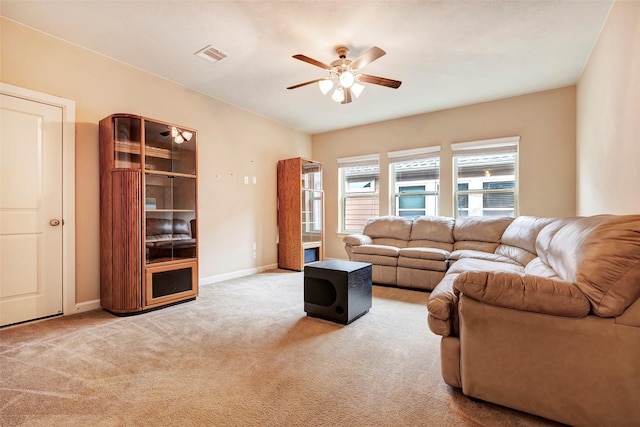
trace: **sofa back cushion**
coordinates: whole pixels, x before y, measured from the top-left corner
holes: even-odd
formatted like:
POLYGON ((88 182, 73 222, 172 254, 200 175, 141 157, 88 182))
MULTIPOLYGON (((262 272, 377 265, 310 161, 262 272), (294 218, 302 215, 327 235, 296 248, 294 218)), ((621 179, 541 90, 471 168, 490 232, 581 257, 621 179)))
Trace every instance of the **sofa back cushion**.
POLYGON ((395 216, 382 216, 384 217, 373 218, 367 221, 362 233, 372 238, 373 244, 401 247, 407 247, 410 236, 413 219, 395 216))
POLYGON ((560 279, 556 272, 549 266, 542 261, 540 257, 536 257, 525 266, 524 273, 530 275, 539 276, 549 278, 560 279))
POLYGON ((505 230, 512 222, 514 218, 506 217, 460 217, 455 220, 455 224, 453 232, 454 240, 454 250, 463 250, 467 249, 484 251, 493 253, 497 247, 505 230))
POLYGON ((563 280, 572 281, 588 298, 595 314, 604 317, 614 317, 619 315, 640 297, 640 215, 599 215, 591 217, 579 218, 570 221, 556 232, 550 242, 547 255, 549 264, 563 280))
POLYGON ((180 219, 176 219, 146 218, 146 234, 147 240, 151 240, 155 241, 159 240, 182 239, 187 239, 191 238, 191 233, 189 224, 187 221, 180 219))
POLYGON ((550 265, 548 258, 549 250, 552 240, 560 229, 572 221, 576 220, 578 217, 571 217, 557 220, 544 227, 539 233, 536 240, 536 252, 543 263, 550 265))
POLYGON ((453 218, 446 217, 424 216, 414 218, 409 240, 408 247, 423 247, 440 249, 450 251, 453 249, 453 230, 455 222, 453 218))
POLYGON ((541 218, 529 216, 521 216, 514 219, 512 223, 507 227, 502 236, 500 245, 496 248, 495 253, 509 258, 524 266, 537 257, 536 248, 536 242, 539 231, 556 220, 552 218, 541 218))
POLYGON ((191 232, 189 224, 186 220, 178 219, 173 219, 173 232, 174 238, 191 238, 191 232))
POLYGON ((147 239, 155 239, 166 240, 171 239, 173 232, 173 226, 171 220, 154 218, 146 218, 146 233, 147 239))

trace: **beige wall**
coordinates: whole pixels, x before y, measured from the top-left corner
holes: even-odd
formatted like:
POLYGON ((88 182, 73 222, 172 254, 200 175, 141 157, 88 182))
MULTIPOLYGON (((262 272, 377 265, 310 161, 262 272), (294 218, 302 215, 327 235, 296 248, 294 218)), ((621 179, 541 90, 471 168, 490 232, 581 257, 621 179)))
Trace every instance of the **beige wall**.
POLYGON ((577 172, 578 179, 577 197, 578 203, 577 214, 590 215, 602 213, 625 214, 640 214, 640 130, 640 1, 616 1, 588 62, 579 81, 577 93, 577 172))
MULTIPOLYGON (((519 215, 562 217, 575 215, 576 208, 575 199, 575 105, 576 87, 563 88, 377 123, 313 136, 313 159, 324 163, 324 182, 326 206, 326 256, 332 258, 346 258, 341 236, 337 235, 338 225, 338 183, 337 158, 376 153, 380 154, 381 186, 380 215, 389 212, 387 151, 441 145, 441 182, 440 215, 453 216, 452 162, 451 143, 520 135, 519 164, 519 215)), ((355 102, 366 102, 362 99, 355 102)))
POLYGON ((327 257, 345 258, 341 237, 337 235, 337 158, 373 153, 381 155, 381 213, 389 212, 387 151, 442 145, 441 170, 441 215, 453 215, 450 143, 520 135, 520 215, 560 216, 640 212, 640 198, 635 197, 640 179, 640 78, 640 57, 632 53, 640 51, 640 2, 616 1, 577 88, 569 87, 415 116, 323 134, 309 136, 149 74, 50 37, 7 20, 1 19, 0 81, 76 101, 77 302, 90 301, 99 296, 98 176, 97 121, 113 112, 130 112, 199 129, 199 186, 201 279, 277 263, 275 166, 278 159, 301 156, 321 161, 325 167, 327 257), (256 176, 259 184, 246 186, 241 182, 244 175, 256 176), (258 246, 258 259, 252 259, 251 249, 254 240, 258 246))
POLYGON ((173 83, 6 20, 1 19, 0 81, 13 85, 73 100, 76 104, 76 302, 83 302, 99 299, 99 238, 98 121, 112 113, 121 112, 137 114, 198 129, 199 142, 199 190, 200 278, 205 279, 220 275, 277 264, 276 237, 276 166, 279 159, 302 156, 311 157, 311 139, 308 135, 195 92, 173 83), (243 176, 257 177, 257 185, 243 185, 243 176), (252 243, 257 242, 257 260, 252 257, 252 243))

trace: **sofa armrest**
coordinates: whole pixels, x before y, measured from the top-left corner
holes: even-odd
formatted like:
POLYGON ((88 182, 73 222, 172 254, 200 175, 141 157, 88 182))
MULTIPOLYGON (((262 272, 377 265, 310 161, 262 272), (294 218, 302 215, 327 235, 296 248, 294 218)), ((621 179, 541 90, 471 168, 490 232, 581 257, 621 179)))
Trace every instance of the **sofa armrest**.
POLYGON ((372 244, 372 240, 370 236, 359 234, 352 234, 342 238, 345 245, 345 250, 350 260, 352 260, 352 250, 354 246, 358 246, 372 244))
POLYGON ((356 234, 352 234, 347 236, 346 235, 343 239, 343 243, 344 241, 345 245, 352 246, 358 246, 363 245, 372 244, 372 238, 366 235, 356 234))
POLYGON ((428 313, 428 325, 431 331, 436 334, 444 337, 451 336, 458 336, 458 295, 453 286, 458 274, 447 274, 433 290, 427 303, 428 313))
POLYGON ((586 316, 590 310, 590 304, 587 298, 573 283, 556 279, 518 273, 506 272, 485 272, 473 271, 460 274, 456 279, 453 286, 455 290, 475 300, 494 306, 544 314, 578 318, 586 316))

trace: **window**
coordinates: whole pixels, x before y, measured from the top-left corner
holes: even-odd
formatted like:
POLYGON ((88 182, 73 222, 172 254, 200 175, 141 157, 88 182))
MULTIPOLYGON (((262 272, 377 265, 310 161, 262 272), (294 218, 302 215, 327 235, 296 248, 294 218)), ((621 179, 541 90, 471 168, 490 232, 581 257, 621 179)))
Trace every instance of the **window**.
POLYGON ((517 173, 519 137, 511 137, 491 140, 464 143, 452 144, 454 168, 455 210, 457 217, 466 216, 506 216, 515 217, 517 213, 517 173))
POLYGON ((421 149, 407 150, 388 153, 390 165, 390 188, 393 192, 393 198, 391 204, 394 215, 408 217, 430 215, 434 216, 438 215, 439 184, 440 167, 440 146, 421 149))
POLYGON ((338 159, 340 190, 339 215, 341 232, 361 232, 368 219, 379 216, 379 155, 374 155, 362 156, 338 159))

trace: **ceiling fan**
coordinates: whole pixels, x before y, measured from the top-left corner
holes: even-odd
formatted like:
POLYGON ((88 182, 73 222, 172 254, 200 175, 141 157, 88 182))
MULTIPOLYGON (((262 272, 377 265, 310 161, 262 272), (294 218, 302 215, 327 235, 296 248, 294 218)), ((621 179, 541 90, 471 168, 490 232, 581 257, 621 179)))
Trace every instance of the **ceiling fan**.
POLYGON ((329 65, 326 64, 301 54, 294 55, 293 58, 297 59, 327 70, 329 74, 327 77, 316 79, 288 87, 287 89, 293 89, 318 82, 322 94, 326 94, 335 87, 332 97, 334 101, 344 104, 352 102, 352 95, 357 98, 365 87, 358 82, 375 84, 396 89, 401 85, 401 81, 359 73, 361 68, 386 54, 385 51, 377 47, 372 47, 357 58, 352 61, 346 58, 348 51, 347 47, 340 46, 335 49, 340 59, 334 61, 329 65))

